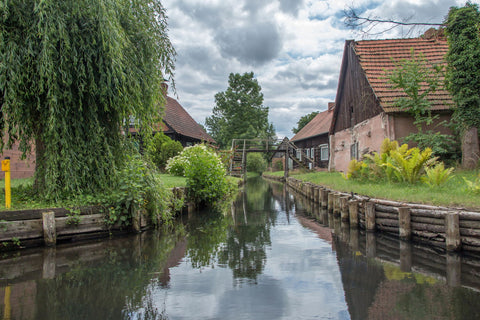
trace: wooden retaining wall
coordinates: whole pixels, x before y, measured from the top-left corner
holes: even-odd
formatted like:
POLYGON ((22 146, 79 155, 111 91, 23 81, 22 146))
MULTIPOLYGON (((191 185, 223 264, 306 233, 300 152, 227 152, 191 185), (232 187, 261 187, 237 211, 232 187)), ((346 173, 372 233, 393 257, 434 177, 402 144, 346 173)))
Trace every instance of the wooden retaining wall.
MULTIPOLYGON (((74 223, 71 217, 71 212, 63 208, 39 209, 0 212, 0 251, 5 250, 43 245, 52 246, 60 242, 106 237, 112 234, 117 234, 135 232, 140 232, 152 228, 155 224, 144 211, 133 212, 129 227, 118 223, 112 226, 108 226, 105 219, 105 214, 100 206, 81 207, 78 223, 74 223)), ((185 192, 185 188, 173 188, 172 191, 175 197, 180 198, 184 197, 185 192)), ((186 207, 189 212, 194 208, 189 203, 186 207)))
POLYGON ((289 177, 286 181, 287 185, 297 192, 322 208, 326 208, 329 214, 340 217, 342 221, 347 222, 351 227, 364 229, 369 232, 379 231, 391 234, 403 240, 410 240, 415 242, 426 243, 450 251, 466 251, 480 253, 480 213, 457 208, 440 207, 427 205, 377 199, 367 197, 350 193, 343 193, 318 185, 289 177))

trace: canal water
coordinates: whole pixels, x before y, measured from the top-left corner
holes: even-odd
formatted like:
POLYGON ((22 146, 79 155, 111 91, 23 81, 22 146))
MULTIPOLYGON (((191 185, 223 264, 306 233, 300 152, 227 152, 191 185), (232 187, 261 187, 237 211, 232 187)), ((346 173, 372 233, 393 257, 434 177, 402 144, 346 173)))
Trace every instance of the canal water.
POLYGON ((289 191, 281 184, 252 178, 230 208, 223 213, 203 212, 181 217, 173 230, 154 231, 126 237, 100 241, 64 244, 53 248, 30 249, 0 256, 0 319, 281 319, 480 319, 480 260, 474 257, 449 255, 431 248, 400 242, 394 238, 363 233, 346 225, 289 191))

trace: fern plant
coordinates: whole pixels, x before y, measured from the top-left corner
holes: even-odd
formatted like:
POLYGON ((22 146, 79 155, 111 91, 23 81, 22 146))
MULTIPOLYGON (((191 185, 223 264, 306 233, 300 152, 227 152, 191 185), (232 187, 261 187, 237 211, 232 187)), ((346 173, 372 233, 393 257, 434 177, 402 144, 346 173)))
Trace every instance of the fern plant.
POLYGON ((429 147, 421 151, 419 148, 412 148, 403 153, 399 150, 394 150, 390 152, 393 162, 386 165, 393 167, 395 175, 399 181, 405 182, 413 184, 419 181, 423 173, 425 167, 429 167, 436 162, 436 158, 432 158, 432 151, 429 147))
POLYGON ((469 191, 475 193, 479 193, 480 195, 480 173, 477 178, 475 180, 471 181, 463 177, 464 180, 467 185, 467 191, 469 191))
POLYGON ((439 186, 445 183, 452 178, 452 173, 454 169, 452 166, 452 168, 448 168, 446 169, 443 162, 441 162, 432 167, 425 167, 425 172, 426 176, 422 177, 422 181, 431 187, 439 186))

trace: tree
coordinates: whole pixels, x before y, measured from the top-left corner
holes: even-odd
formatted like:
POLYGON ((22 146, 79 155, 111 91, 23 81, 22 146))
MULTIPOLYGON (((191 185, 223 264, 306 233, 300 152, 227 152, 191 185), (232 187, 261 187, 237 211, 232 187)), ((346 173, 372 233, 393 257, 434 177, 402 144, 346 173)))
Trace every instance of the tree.
POLYGON ((263 95, 261 92, 261 88, 254 76, 253 72, 242 74, 229 74, 229 86, 225 92, 220 92, 215 95, 215 101, 216 105, 213 109, 211 117, 207 117, 205 123, 210 133, 222 149, 228 148, 234 138, 244 139, 251 139, 255 138, 270 139, 274 138, 275 132, 272 124, 268 123, 268 116, 269 108, 262 105, 263 103, 263 95))
POLYGON ((317 115, 320 113, 317 111, 315 111, 303 116, 297 121, 297 127, 292 128, 292 131, 295 135, 317 115))
POLYGON ((35 188, 38 194, 55 199, 78 193, 93 193, 114 185, 116 168, 123 162, 121 147, 122 136, 120 130, 123 122, 131 116, 139 120, 142 132, 148 132, 152 123, 159 121, 157 116, 164 101, 161 86, 164 76, 173 77, 175 51, 167 35, 167 23, 164 9, 158 0, 84 0, 42 1, 27 0, 23 1, 2 1, 0 7, 0 128, 1 148, 10 147, 17 141, 24 154, 28 153, 31 142, 35 141, 36 155, 35 188))
POLYGON ((480 36, 479 32, 480 24, 480 14, 478 4, 467 3, 463 8, 451 7, 446 20, 446 29, 449 48, 446 59, 448 63, 446 78, 448 88, 456 105, 453 115, 454 120, 457 125, 462 137, 462 164, 465 168, 472 169, 477 165, 480 158, 480 153, 478 141, 478 129, 480 126, 480 36))
POLYGON ((178 141, 173 140, 161 131, 158 131, 154 136, 149 139, 145 145, 145 153, 153 162, 160 170, 164 170, 168 159, 169 159, 179 154, 183 149, 182 144, 178 141))

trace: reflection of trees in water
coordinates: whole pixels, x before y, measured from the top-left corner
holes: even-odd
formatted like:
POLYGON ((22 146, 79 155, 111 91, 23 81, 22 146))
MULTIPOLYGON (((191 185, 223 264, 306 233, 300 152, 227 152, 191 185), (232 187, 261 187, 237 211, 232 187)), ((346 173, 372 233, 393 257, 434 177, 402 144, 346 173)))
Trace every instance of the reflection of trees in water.
POLYGON ((144 318, 153 319, 166 319, 165 313, 159 311, 153 306, 150 287, 152 279, 156 273, 160 278, 167 263, 170 252, 181 238, 181 234, 156 233, 150 237, 138 237, 121 242, 116 242, 118 246, 105 248, 100 252, 91 253, 101 256, 101 262, 95 261, 91 265, 78 261, 77 265, 67 272, 57 275, 54 279, 44 280, 38 280, 36 301, 37 309, 37 319, 140 319, 144 318))
POLYGON ((271 244, 270 237, 270 228, 276 221, 275 201, 272 197, 272 186, 261 179, 250 179, 245 186, 246 190, 241 192, 233 204, 231 214, 224 215, 211 212, 200 213, 190 220, 187 227, 188 233, 188 253, 193 266, 197 268, 210 265, 217 259, 220 265, 228 266, 232 270, 235 279, 246 279, 255 280, 262 272, 265 264, 266 254, 265 247, 271 244))

